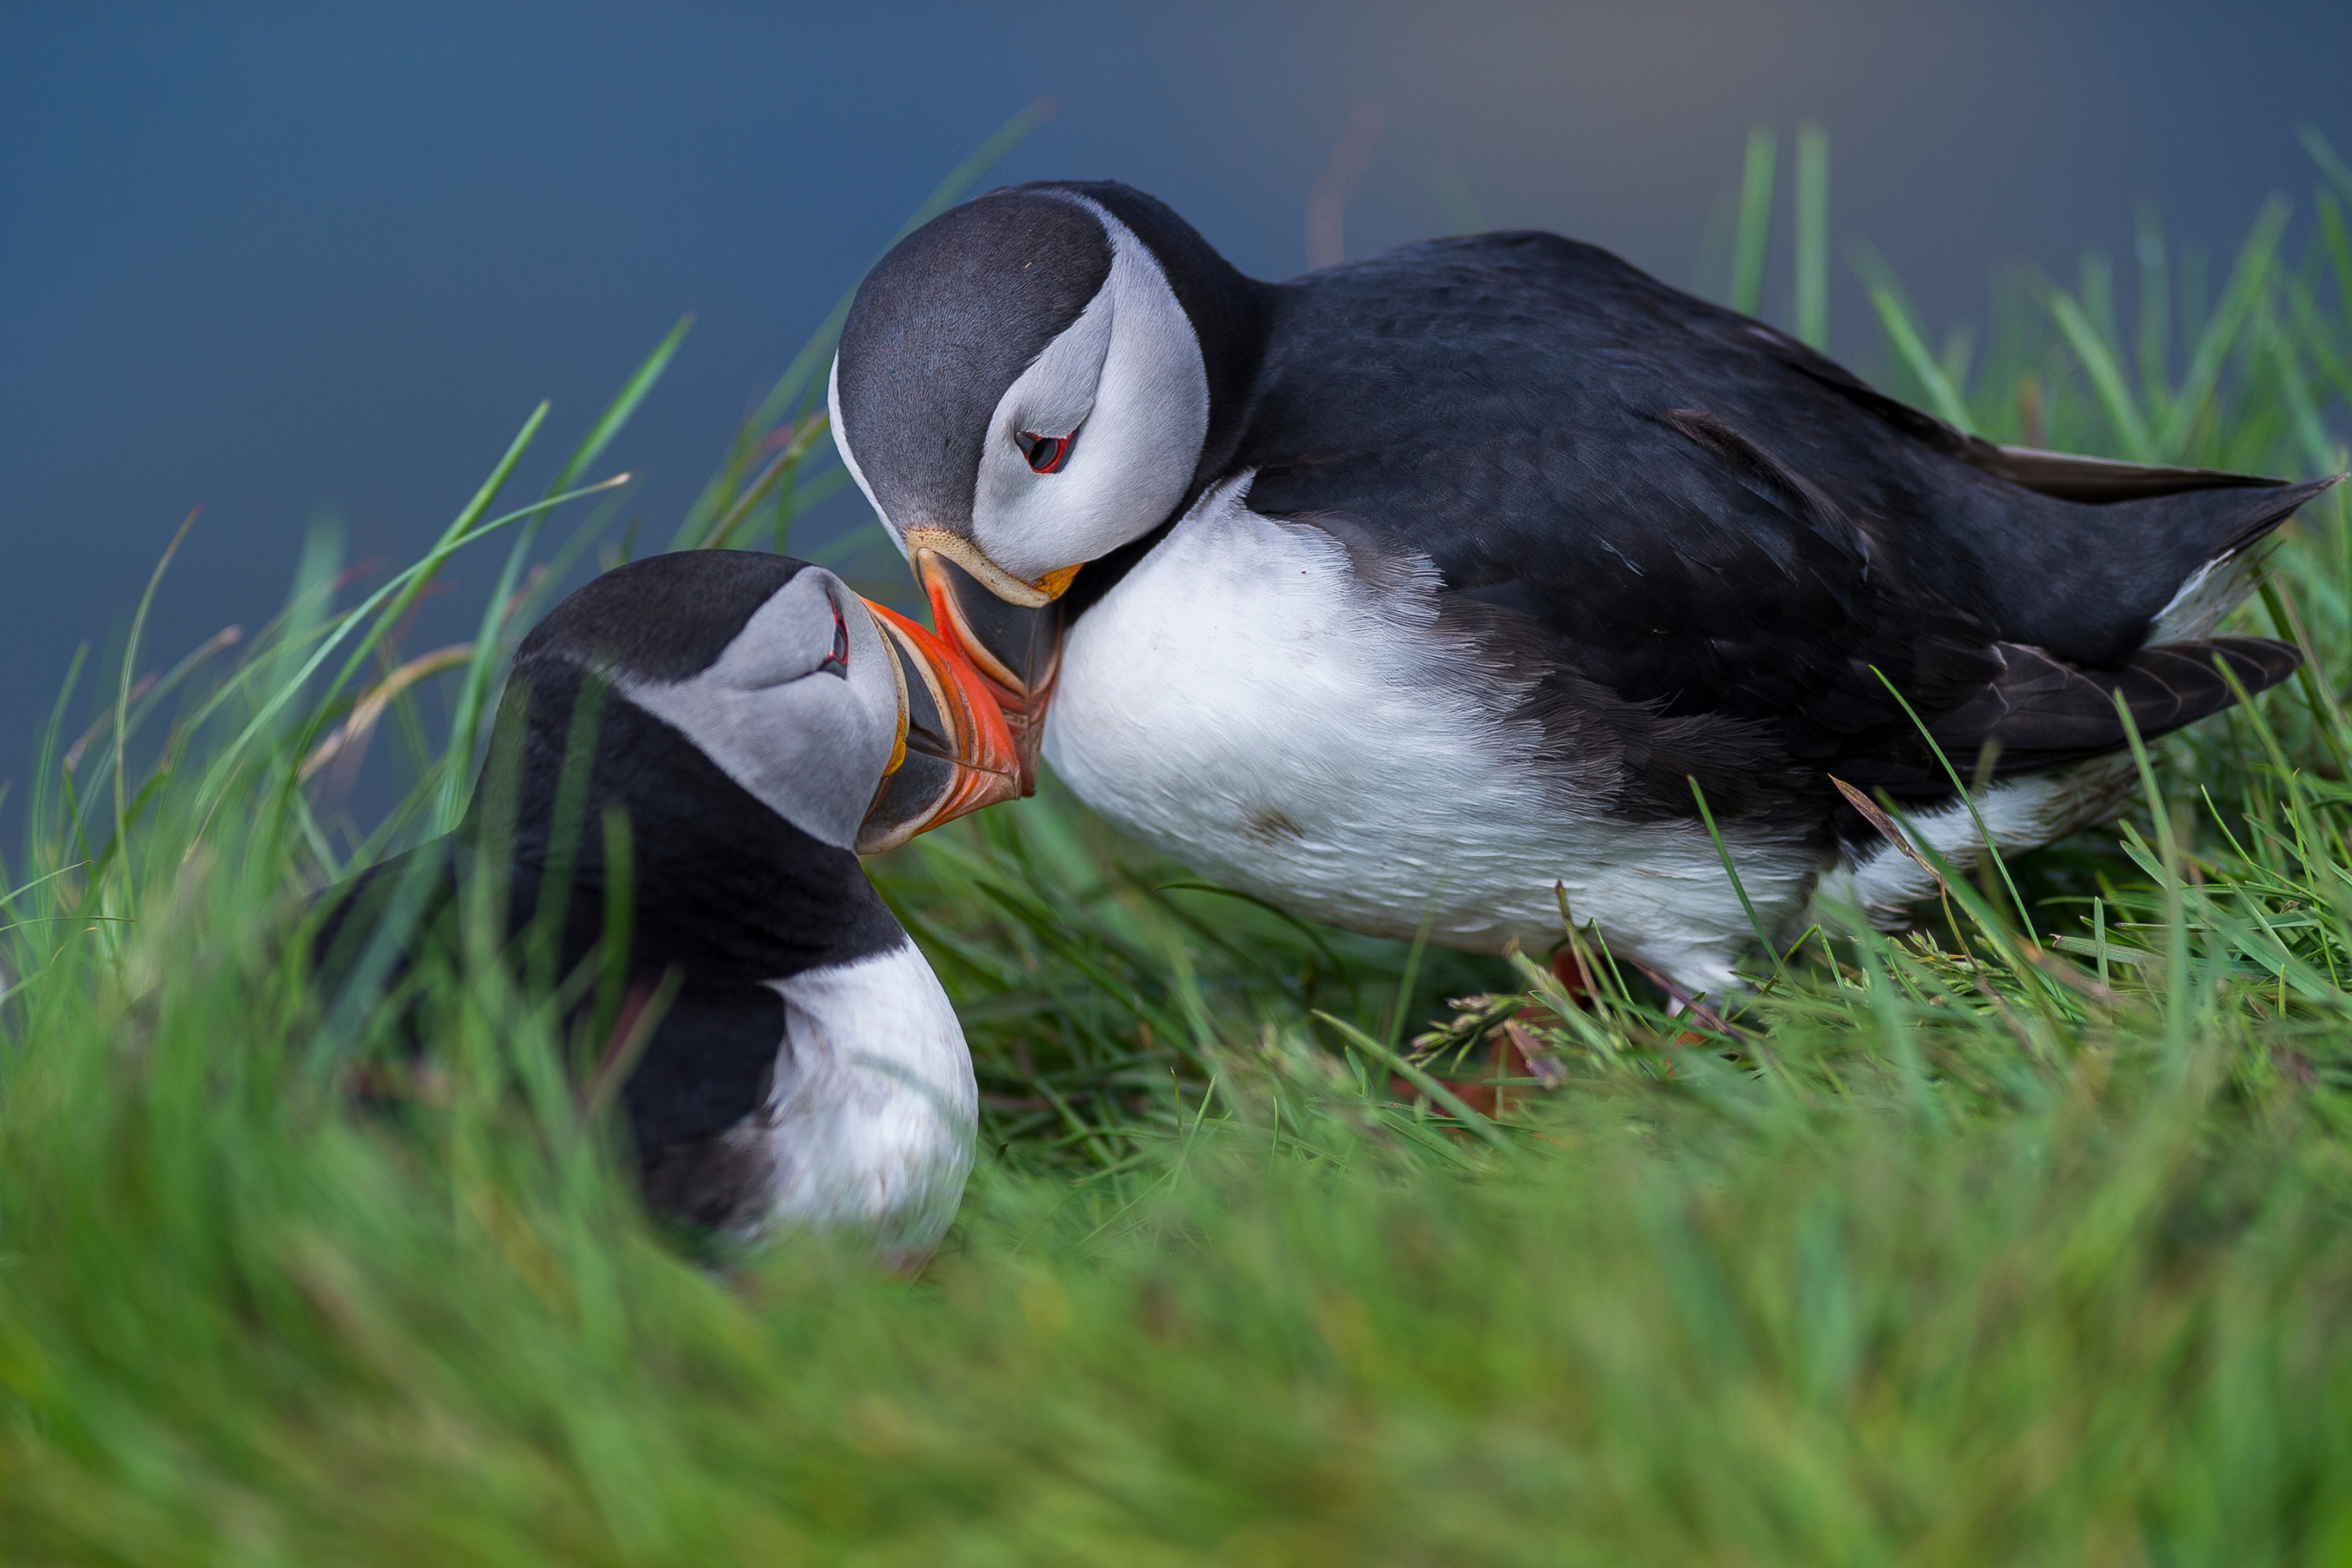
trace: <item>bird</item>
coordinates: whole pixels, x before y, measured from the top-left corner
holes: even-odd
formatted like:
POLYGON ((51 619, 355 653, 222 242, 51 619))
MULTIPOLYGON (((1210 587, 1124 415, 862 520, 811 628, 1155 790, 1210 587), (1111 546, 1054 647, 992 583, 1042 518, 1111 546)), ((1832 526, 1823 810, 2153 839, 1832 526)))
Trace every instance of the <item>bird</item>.
POLYGON ((1016 761, 998 709, 964 658, 912 621, 862 599, 827 570, 768 552, 707 550, 656 555, 605 572, 557 605, 519 645, 480 779, 461 826, 329 892, 312 950, 331 995, 352 984, 383 986, 418 964, 432 942, 454 942, 468 886, 486 886, 517 968, 543 953, 542 978, 610 973, 625 983, 626 1004, 603 1048, 609 1059, 639 1018, 652 1026, 619 1091, 649 1206, 699 1233, 750 1242, 793 1226, 864 1230, 891 1257, 925 1256, 950 1223, 969 1168, 977 1103, 973 1068, 958 1020, 937 977, 865 875, 858 858, 1015 793, 1016 761))
POLYGON ((1015 184, 953 207, 897 244, 859 284, 839 340, 827 396, 839 456, 924 584, 937 624, 993 683, 1031 788, 1041 755, 1086 805, 1140 842, 1282 909, 1349 930, 1478 951, 1557 945, 1570 919, 1665 986, 1672 1004, 1738 994, 1740 956, 1838 908, 1898 930, 1935 879, 1873 825, 1880 798, 1896 804, 1912 837, 1967 868, 1986 834, 2009 855, 2118 814, 2133 781, 2124 718, 2153 738, 2285 679, 2300 657, 2284 642, 2215 632, 2252 585, 2263 538, 2326 485, 1997 447, 1894 399, 1783 331, 1664 285, 1604 249, 1538 230, 1433 239, 1273 284, 1244 277, 1167 205, 1110 181, 1015 184))

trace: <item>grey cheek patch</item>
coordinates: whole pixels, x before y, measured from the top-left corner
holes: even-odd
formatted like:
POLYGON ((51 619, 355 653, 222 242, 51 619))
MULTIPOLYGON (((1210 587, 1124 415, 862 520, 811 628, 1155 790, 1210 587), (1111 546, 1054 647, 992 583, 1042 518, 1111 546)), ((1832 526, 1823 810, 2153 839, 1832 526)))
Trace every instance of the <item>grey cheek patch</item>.
POLYGON ((617 687, 633 703, 675 728, 733 780, 784 820, 824 842, 851 848, 897 740, 897 687, 871 619, 830 574, 807 570, 771 598, 709 670, 680 682, 646 682, 620 675, 617 687), (841 610, 850 648, 847 677, 819 668, 835 648, 835 610, 841 610))
POLYGON ((626 699, 678 731, 730 778, 787 822, 825 843, 849 848, 889 755, 894 737, 873 721, 854 692, 835 676, 822 673, 757 691, 734 690, 702 679, 669 686, 621 681, 626 699))

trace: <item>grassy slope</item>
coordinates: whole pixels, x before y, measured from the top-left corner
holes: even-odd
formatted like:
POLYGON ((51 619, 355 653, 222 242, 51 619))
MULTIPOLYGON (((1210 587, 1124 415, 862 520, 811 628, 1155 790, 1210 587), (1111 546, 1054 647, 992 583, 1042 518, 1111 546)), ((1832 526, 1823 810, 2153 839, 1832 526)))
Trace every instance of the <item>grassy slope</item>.
MULTIPOLYGON (((2352 1250, 2345 1132, 2352 1076, 2352 789, 2334 682, 2352 668, 2341 492, 2289 531, 2273 603, 2248 613, 2313 645, 2313 679, 2156 752, 2160 803, 2015 868, 2032 940, 2001 881, 1959 882, 1934 935, 1903 942, 1840 931, 1804 946, 1736 1038, 1692 1037, 1625 992, 1595 1016, 1531 1005, 1570 1081, 1492 1125, 1391 1100, 1385 1056, 1458 994, 1533 985, 1538 972, 1306 930, 1155 865, 1055 795, 931 837, 875 868, 958 998, 982 1066, 989 1151, 949 1250, 911 1283, 813 1240, 705 1269, 650 1229, 562 1071, 550 1007, 479 954, 425 999, 456 1065, 446 1092, 394 1118, 354 1116, 334 1089, 362 1025, 271 959, 299 891, 455 806, 414 689, 382 708, 380 744, 405 737, 423 779, 404 813, 364 846, 317 821, 297 769, 352 717, 353 689, 395 685, 402 586, 362 616, 329 610, 334 561, 314 554, 282 623, 150 689, 109 682, 91 736, 44 758, 0 963, 0 1561, 128 1562, 721 1561, 2136 1563, 2338 1561, 2352 1552, 2352 1250)), ((2352 388, 2352 246, 2327 204, 2306 257, 2282 260, 2266 216, 2233 275, 2203 290, 2157 268, 2142 285, 2175 305, 2124 331, 2102 267, 2061 298, 2021 295, 1976 366, 1957 339, 1931 353, 1886 285, 1893 388, 2000 438, 2289 473, 2341 466, 2322 416, 2352 388)), ((806 383, 779 390, 679 540, 779 538, 809 489, 806 383)), ((507 630, 537 613, 527 595, 446 682, 462 763, 507 630)), ((556 489, 597 472, 593 432, 556 489)))

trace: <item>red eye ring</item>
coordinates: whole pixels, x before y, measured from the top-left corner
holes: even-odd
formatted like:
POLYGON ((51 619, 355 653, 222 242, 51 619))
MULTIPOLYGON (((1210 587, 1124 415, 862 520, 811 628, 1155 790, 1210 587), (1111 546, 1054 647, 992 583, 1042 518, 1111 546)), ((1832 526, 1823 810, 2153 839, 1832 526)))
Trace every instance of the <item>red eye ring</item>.
POLYGON ((820 671, 828 671, 847 679, 848 642, 845 622, 839 605, 832 605, 832 611, 835 626, 834 649, 817 667, 820 671))
POLYGON ((1076 434, 1050 437, 1033 432, 1021 432, 1018 438, 1024 449, 1024 458, 1033 471, 1042 475, 1056 472, 1065 463, 1076 434))

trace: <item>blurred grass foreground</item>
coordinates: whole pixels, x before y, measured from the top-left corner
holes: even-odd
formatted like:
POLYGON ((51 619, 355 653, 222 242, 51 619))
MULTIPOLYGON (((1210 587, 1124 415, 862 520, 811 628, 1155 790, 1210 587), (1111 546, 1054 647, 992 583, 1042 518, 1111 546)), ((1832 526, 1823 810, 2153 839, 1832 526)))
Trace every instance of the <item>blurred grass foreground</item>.
MULTIPOLYGON (((2300 680, 2156 749, 2135 816, 1979 880, 1958 879, 1921 934, 1824 931, 1768 963, 1737 1035, 1666 1022, 1638 985, 1562 1006, 1540 965, 1418 951, 1297 924, 1139 854, 1054 790, 896 851, 873 870, 957 1000, 980 1067, 985 1148, 949 1247, 911 1281, 817 1237, 734 1258, 696 1256, 641 1210, 608 1112, 574 1100, 553 995, 487 962, 434 977, 418 1002, 447 1068, 446 1092, 393 1113, 354 1110, 341 1089, 378 1020, 316 994, 280 946, 309 892, 457 820, 504 656, 587 551, 619 558, 599 459, 678 345, 674 332, 592 426, 540 503, 499 500, 543 407, 429 554, 389 581, 352 583, 322 539, 270 626, 154 658, 138 641, 65 697, 29 779, 28 842, 0 884, 0 1560, 11 1563, 2238 1563, 2352 1562, 2352 521, 2340 488, 2288 529, 2247 627, 2305 647, 2300 680), (406 613, 447 563, 494 532, 506 553, 471 643, 404 647, 406 613), (371 742, 414 787, 364 830, 336 809, 371 742), (1510 1084, 1491 1118, 1444 1086, 1486 1076, 1511 1031, 1556 1085, 1510 1084)), ((2091 256, 2074 283, 2005 279, 1982 348, 1960 330, 1934 347, 1883 264, 1857 258, 1885 333, 1879 384, 1992 439, 2293 476, 2338 471, 2352 377, 2352 174, 2315 137, 2320 189, 2297 255, 2284 197, 2263 205, 2241 250, 2210 270, 2144 221, 2132 321, 2109 263, 2091 256)), ((670 546, 786 547, 793 517, 835 485, 820 391, 835 315, 742 430, 670 546)), ((1827 149, 1798 142, 1791 329, 1826 337, 1827 149)), ((1734 303, 1763 303, 1775 148, 1759 137, 1722 259, 1734 303)))

